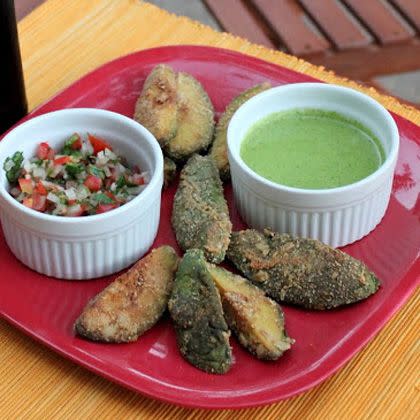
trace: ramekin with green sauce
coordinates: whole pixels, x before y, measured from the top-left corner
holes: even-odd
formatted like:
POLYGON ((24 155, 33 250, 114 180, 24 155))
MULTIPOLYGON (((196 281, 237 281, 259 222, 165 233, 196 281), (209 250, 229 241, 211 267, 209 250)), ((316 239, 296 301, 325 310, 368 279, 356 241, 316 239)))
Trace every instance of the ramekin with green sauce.
POLYGON ((232 118, 228 130, 228 152, 236 204, 240 213, 249 226, 259 229, 270 227, 277 231, 320 240, 332 246, 343 246, 361 238, 375 228, 382 218, 388 205, 398 151, 399 139, 397 127, 390 114, 377 102, 368 96, 348 88, 318 83, 300 83, 277 87, 259 94, 242 105, 232 118))

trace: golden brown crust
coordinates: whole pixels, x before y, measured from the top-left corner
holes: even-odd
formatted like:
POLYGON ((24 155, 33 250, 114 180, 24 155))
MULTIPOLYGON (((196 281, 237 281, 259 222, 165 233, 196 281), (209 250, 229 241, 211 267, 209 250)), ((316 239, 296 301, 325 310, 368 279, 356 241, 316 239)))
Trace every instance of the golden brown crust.
POLYGON ((288 337, 285 330, 283 312, 278 304, 266 296, 262 290, 255 286, 251 282, 220 267, 206 263, 211 277, 218 289, 221 297, 225 318, 230 328, 234 331, 242 345, 249 351, 261 359, 268 360, 276 360, 293 344, 294 340, 288 337))
POLYGON ((135 120, 146 127, 156 138, 162 147, 171 139, 175 136, 177 129, 177 75, 172 68, 164 64, 160 64, 155 67, 146 79, 141 93, 136 103, 134 118, 135 120))
POLYGON ((89 302, 75 323, 75 327, 78 334, 95 341, 116 342, 127 342, 134 341, 142 334, 156 323, 165 310, 172 288, 174 278, 178 263, 178 258, 174 250, 168 246, 163 246, 154 250, 148 255, 139 261, 128 271, 120 276, 89 302))

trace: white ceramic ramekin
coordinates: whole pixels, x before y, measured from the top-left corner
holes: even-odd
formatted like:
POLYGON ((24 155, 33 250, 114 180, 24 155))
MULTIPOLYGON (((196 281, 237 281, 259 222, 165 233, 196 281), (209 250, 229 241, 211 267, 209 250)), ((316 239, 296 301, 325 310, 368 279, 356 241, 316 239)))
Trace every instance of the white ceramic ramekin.
POLYGON ((41 273, 59 278, 72 279, 89 279, 114 273, 128 266, 145 254, 152 244, 157 233, 160 215, 161 190, 163 179, 163 156, 158 143, 152 134, 138 123, 125 116, 113 112, 96 109, 67 109, 42 115, 34 118, 18 126, 8 133, 0 143, 0 216, 6 241, 14 255, 27 266, 41 273), (125 157, 131 165, 137 165, 150 174, 150 181, 146 187, 136 198, 120 207, 109 212, 91 216, 69 218, 44 214, 27 208, 15 200, 8 192, 8 184, 3 167, 4 160, 16 151, 23 151, 25 158, 34 157, 38 143, 46 140, 53 148, 62 146, 66 138, 74 132, 83 134, 88 132, 106 139, 113 147, 115 151, 125 157))
POLYGON ((253 97, 239 108, 232 118, 228 128, 228 151, 235 201, 241 215, 248 225, 257 229, 269 227, 276 231, 290 233, 297 236, 314 238, 335 247, 352 243, 371 232, 381 220, 388 206, 399 145, 399 137, 396 124, 384 107, 368 96, 348 88, 320 83, 298 83, 273 88, 253 97), (355 183, 337 188, 312 190, 288 187, 270 181, 257 174, 244 163, 240 155, 241 144, 249 128, 260 119, 272 113, 295 108, 313 108, 338 112, 363 124, 375 134, 382 143, 386 158, 382 165, 371 175, 355 183))

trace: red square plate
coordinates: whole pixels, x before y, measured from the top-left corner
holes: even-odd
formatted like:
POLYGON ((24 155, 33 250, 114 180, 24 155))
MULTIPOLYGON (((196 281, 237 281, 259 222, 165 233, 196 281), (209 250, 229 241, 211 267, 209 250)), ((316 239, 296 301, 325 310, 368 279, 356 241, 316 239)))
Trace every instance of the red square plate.
MULTIPOLYGON (((0 315, 31 336, 79 364, 122 385, 152 397, 186 406, 216 408, 247 407, 275 402, 309 389, 334 373, 375 335, 391 316, 409 297, 419 280, 420 268, 418 257, 420 246, 420 128, 406 120, 394 115, 400 131, 401 144, 391 201, 383 221, 370 235, 343 250, 367 263, 383 282, 378 294, 365 301, 342 309, 325 312, 308 311, 292 307, 284 307, 288 333, 297 341, 292 349, 276 362, 262 362, 246 353, 232 337, 234 364, 226 375, 211 375, 198 370, 184 361, 177 350, 173 328, 167 316, 136 342, 131 344, 101 344, 87 341, 74 336, 73 323, 88 300, 108 284, 113 277, 87 281, 61 281, 35 273, 16 260, 7 247, 0 231, 0 315)), ((191 73, 205 86, 219 115, 230 100, 241 91, 259 82, 270 81, 273 85, 317 81, 312 78, 260 60, 229 51, 205 47, 180 46, 145 50, 110 62, 84 77, 30 114, 27 118, 57 109, 77 107, 106 108, 132 117, 135 102, 146 76, 157 63, 168 63, 176 69, 191 73)), ((176 185, 163 192, 160 230, 154 246, 165 244, 176 245, 170 222, 171 207, 176 185)), ((234 205, 230 185, 225 188, 235 230, 243 226, 234 205)))

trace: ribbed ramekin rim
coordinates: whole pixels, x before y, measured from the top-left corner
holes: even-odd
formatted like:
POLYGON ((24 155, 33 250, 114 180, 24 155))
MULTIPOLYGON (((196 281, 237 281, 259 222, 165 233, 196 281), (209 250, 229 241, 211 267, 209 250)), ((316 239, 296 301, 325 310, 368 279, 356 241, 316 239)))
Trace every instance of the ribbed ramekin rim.
POLYGON ((280 208, 283 210, 300 212, 319 213, 346 209, 358 206, 362 204, 371 197, 376 195, 379 191, 384 190, 387 186, 387 182, 380 183, 373 190, 366 192, 363 196, 356 199, 352 199, 345 201, 341 201, 336 204, 302 205, 294 204, 290 204, 283 202, 280 203, 276 200, 270 200, 256 188, 253 188, 249 183, 245 181, 239 176, 235 182, 235 186, 247 191, 248 194, 252 194, 259 199, 265 201, 270 206, 280 208))

